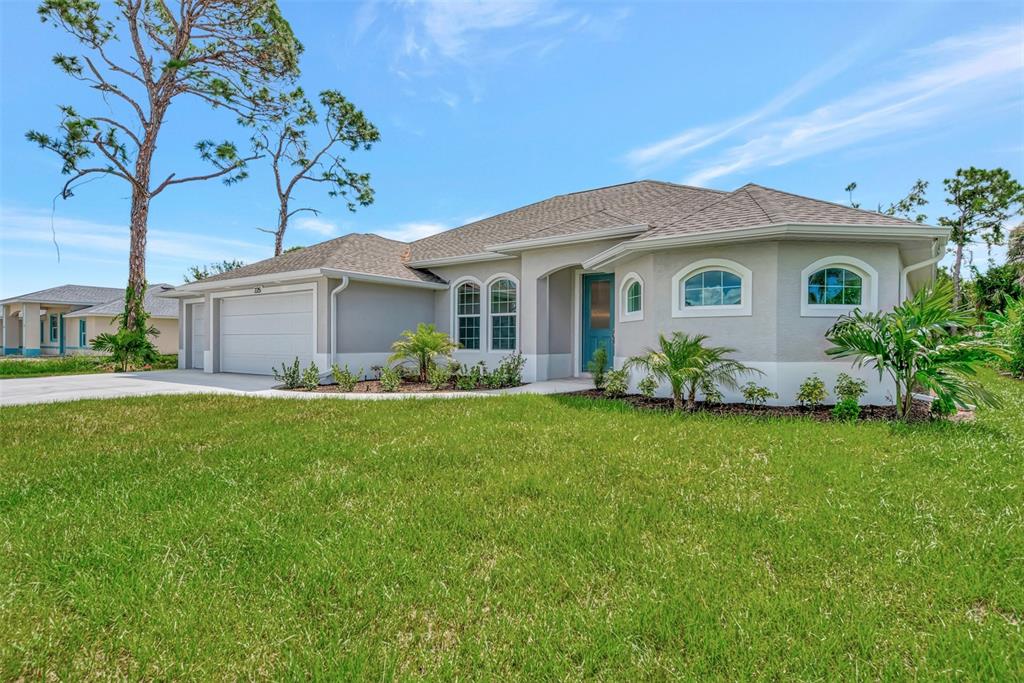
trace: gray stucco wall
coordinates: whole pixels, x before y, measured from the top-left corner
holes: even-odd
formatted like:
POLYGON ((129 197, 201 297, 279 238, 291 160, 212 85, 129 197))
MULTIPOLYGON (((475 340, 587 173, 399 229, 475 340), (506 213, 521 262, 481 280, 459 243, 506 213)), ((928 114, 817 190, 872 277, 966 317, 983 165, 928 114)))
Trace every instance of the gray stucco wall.
POLYGON ((393 343, 404 330, 415 328, 418 323, 434 323, 434 290, 352 281, 349 286, 337 295, 337 353, 368 353, 387 352, 393 343))

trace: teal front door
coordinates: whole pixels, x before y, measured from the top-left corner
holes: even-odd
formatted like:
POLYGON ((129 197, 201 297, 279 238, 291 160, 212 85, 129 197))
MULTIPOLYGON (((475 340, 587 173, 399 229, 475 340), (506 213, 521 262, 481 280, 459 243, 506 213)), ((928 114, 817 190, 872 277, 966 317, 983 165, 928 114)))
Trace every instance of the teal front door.
POLYGON ((582 327, 581 370, 586 371, 595 351, 600 347, 605 347, 607 354, 607 367, 611 367, 614 355, 614 275, 610 273, 600 273, 598 274, 584 274, 582 281, 583 292, 582 301, 582 327))

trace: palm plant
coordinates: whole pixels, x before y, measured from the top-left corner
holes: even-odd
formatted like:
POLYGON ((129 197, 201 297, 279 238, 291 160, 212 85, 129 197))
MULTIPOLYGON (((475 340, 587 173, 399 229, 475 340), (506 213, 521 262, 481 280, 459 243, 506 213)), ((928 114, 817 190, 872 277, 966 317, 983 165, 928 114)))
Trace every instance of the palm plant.
POLYGON ((1006 304, 1003 313, 985 312, 986 324, 984 330, 995 341, 1005 346, 1010 359, 1005 363, 1012 375, 1019 377, 1024 377, 1024 297, 1015 299, 1006 295, 1006 304))
POLYGON ((667 381, 671 387, 674 410, 682 410, 684 393, 686 397, 685 408, 692 411, 696 408, 696 392, 703 386, 722 386, 732 389, 738 389, 738 378, 750 374, 764 374, 759 371, 727 357, 736 350, 730 348, 705 346, 708 335, 692 335, 676 332, 670 337, 660 334, 658 348, 650 349, 643 355, 630 358, 625 365, 626 369, 636 368, 661 381, 667 381))
POLYGON ((145 311, 143 303, 146 289, 144 282, 141 295, 137 295, 134 289, 129 286, 126 291, 125 308, 123 312, 114 317, 113 322, 120 327, 115 333, 100 333, 90 343, 92 349, 110 354, 113 362, 121 372, 127 371, 131 365, 153 363, 159 356, 156 346, 150 338, 159 334, 159 330, 148 324, 149 314, 145 311))
POLYGON ((415 330, 404 330, 399 339, 393 343, 392 348, 393 354, 388 358, 389 363, 396 361, 413 361, 418 365, 419 380, 424 383, 427 379, 427 372, 434 363, 437 356, 448 357, 458 346, 446 333, 438 331, 435 325, 420 323, 415 330))
POLYGON ((834 346, 825 352, 836 358, 852 358, 856 367, 867 365, 877 369, 880 379, 887 374, 895 381, 897 414, 903 421, 910 417, 914 387, 919 386, 932 391, 941 400, 965 408, 969 402, 994 405, 997 399, 972 379, 980 363, 1007 356, 1002 345, 989 339, 957 333, 971 324, 971 313, 953 307, 953 288, 949 282, 941 282, 930 288, 919 291, 914 297, 883 313, 864 313, 858 310, 840 317, 825 336, 834 346))

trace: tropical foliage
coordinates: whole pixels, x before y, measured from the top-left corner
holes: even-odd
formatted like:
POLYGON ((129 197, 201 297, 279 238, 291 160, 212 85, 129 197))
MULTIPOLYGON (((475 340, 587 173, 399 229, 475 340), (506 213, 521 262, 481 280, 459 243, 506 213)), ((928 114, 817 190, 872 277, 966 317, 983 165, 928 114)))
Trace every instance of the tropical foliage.
POLYGON ((695 409, 697 392, 702 387, 722 387, 738 389, 738 377, 762 372, 727 357, 736 350, 725 347, 706 346, 707 335, 692 335, 676 332, 670 337, 660 334, 658 347, 650 349, 644 354, 630 358, 624 366, 628 369, 635 368, 670 386, 675 410, 681 410, 684 406, 683 400, 685 394, 687 411, 695 409))
POLYGON ((389 362, 413 361, 417 366, 419 380, 423 382, 427 381, 427 372, 434 363, 436 358, 441 357, 448 358, 458 346, 446 333, 438 331, 435 325, 420 323, 415 331, 405 330, 397 341, 393 343, 392 348, 393 353, 389 358, 389 362))
POLYGON ((865 313, 858 310, 841 317, 825 335, 834 346, 825 352, 832 357, 853 359, 855 367, 869 366, 877 369, 880 379, 888 374, 895 383, 897 415, 904 420, 910 417, 913 393, 917 387, 932 391, 941 400, 951 401, 960 408, 972 403, 994 404, 995 399, 982 385, 973 379, 979 366, 989 360, 1008 356, 1002 346, 991 339, 960 334, 971 323, 970 314, 953 307, 953 286, 944 282, 918 292, 914 297, 883 313, 865 313))
POLYGON ((127 371, 133 366, 140 366, 156 362, 160 356, 151 337, 159 335, 159 331, 148 323, 149 315, 145 310, 143 305, 146 287, 143 283, 142 293, 137 295, 135 289, 129 286, 126 290, 124 311, 113 319, 118 326, 117 332, 99 334, 90 342, 92 349, 109 354, 117 369, 123 372, 127 371))
POLYGON ((1024 298, 1007 298, 1003 313, 990 313, 986 314, 987 329, 996 342, 1005 346, 1008 356, 1001 361, 1013 375, 1024 378, 1024 298))

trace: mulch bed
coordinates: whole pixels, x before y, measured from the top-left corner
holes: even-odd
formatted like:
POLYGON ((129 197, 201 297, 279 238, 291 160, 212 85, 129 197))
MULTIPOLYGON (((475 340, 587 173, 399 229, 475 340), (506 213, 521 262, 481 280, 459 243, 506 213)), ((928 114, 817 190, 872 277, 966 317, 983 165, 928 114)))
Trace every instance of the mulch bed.
MULTIPOLYGON (((761 417, 807 417, 820 421, 834 421, 831 406, 821 406, 814 408, 807 408, 800 406, 756 406, 740 403, 707 404, 702 402, 697 402, 696 413, 728 415, 747 415, 761 417)), ((592 389, 564 395, 598 400, 615 400, 627 403, 633 407, 641 410, 672 411, 672 398, 648 398, 641 395, 630 395, 617 399, 608 398, 602 391, 592 389)), ((886 406, 864 405, 859 420, 873 420, 892 421, 897 420, 895 406, 886 406)), ((934 418, 930 411, 929 402, 914 400, 910 421, 926 421, 934 418)), ((951 419, 957 420, 969 419, 970 413, 962 412, 951 419)))

